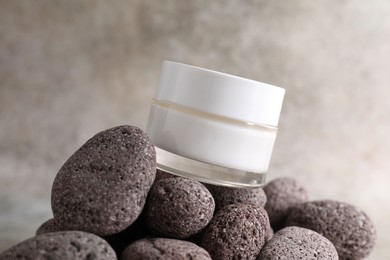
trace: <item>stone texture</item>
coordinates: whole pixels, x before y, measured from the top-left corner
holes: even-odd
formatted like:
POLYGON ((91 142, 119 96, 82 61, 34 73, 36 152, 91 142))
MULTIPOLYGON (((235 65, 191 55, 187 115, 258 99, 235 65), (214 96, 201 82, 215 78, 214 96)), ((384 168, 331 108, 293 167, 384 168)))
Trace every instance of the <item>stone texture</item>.
POLYGON ((264 186, 264 191, 267 197, 267 202, 265 208, 268 214, 272 228, 276 231, 284 227, 284 223, 292 207, 296 205, 308 201, 308 196, 306 188, 299 182, 295 179, 290 177, 284 177, 282 178, 275 179, 264 186))
POLYGON ((190 1, 170 0, 162 1, 136 0, 108 2, 103 0, 85 1, 14 0, 0 2, 0 242, 0 251, 33 235, 37 227, 52 216, 50 205, 50 190, 55 175, 65 160, 92 135, 99 131, 116 125, 129 124, 144 128, 163 59, 170 59, 238 75, 286 87, 286 96, 267 180, 282 176, 294 176, 306 185, 312 199, 330 198, 346 201, 368 212, 378 229, 378 243, 369 259, 386 259, 390 254, 390 221, 390 194, 388 190, 388 173, 390 169, 388 161, 390 123, 388 93, 390 78, 390 2, 385 0, 334 0, 315 2, 309 0, 283 1, 210 1, 196 0, 190 1))
POLYGON ((193 243, 186 241, 173 239, 163 238, 146 238, 148 239, 139 240, 128 246, 123 253, 120 260, 150 260, 159 259, 182 260, 186 259, 199 260, 211 260, 211 258, 207 251, 193 243))
POLYGON ((143 209, 149 190, 154 181, 156 168, 156 155, 154 147, 144 132, 136 127, 124 125, 108 129, 95 135, 90 139, 67 160, 57 174, 52 187, 52 208, 54 217, 66 230, 80 230, 104 236, 121 232, 131 225, 138 217, 143 209))
POLYGON ((209 189, 214 198, 216 206, 216 211, 217 211, 227 205, 238 203, 252 203, 260 207, 264 207, 266 203, 267 199, 265 192, 262 188, 253 188, 249 189, 241 188, 235 188, 229 187, 219 186, 208 184, 204 185, 209 189))
POLYGON ((268 241, 261 251, 257 258, 259 260, 277 260, 281 259, 298 260, 304 259, 307 260, 338 260, 338 254, 333 244, 328 239, 313 231, 308 229, 297 227, 287 227, 277 232, 272 239, 268 241))
POLYGON ((66 231, 66 229, 64 229, 60 223, 53 218, 51 218, 43 223, 39 226, 36 232, 36 236, 37 235, 54 232, 62 231, 66 231))
MULTIPOLYGON (((132 242, 139 239, 152 235, 146 226, 146 225, 141 213, 141 216, 133 223, 129 227, 122 231, 114 234, 101 237, 107 241, 114 250, 117 256, 120 257, 122 253, 126 246, 127 246, 132 242)), ((36 235, 39 235, 54 232, 69 231, 60 223, 56 219, 52 218, 42 223, 36 231, 36 235)))
POLYGON ((266 211, 262 208, 251 204, 239 203, 241 204, 233 204, 226 206, 215 214, 212 220, 205 230, 200 245, 208 251, 213 260, 236 259, 255 259, 258 254, 265 243, 269 222, 266 211))
POLYGON ((215 205, 213 197, 204 185, 194 180, 178 177, 163 179, 154 183, 148 195, 147 203, 145 207, 145 217, 147 225, 155 234, 175 238, 188 238, 200 232, 209 223, 213 216, 215 205))
POLYGON ((357 259, 365 259, 371 252, 375 244, 376 238, 376 230, 370 218, 361 210, 351 205, 337 201, 323 200, 304 203, 293 208, 286 222, 287 226, 298 226, 310 229, 319 233, 331 241, 337 250, 340 260, 357 259))
POLYGON ((106 241, 95 235, 89 233, 77 231, 65 231, 63 232, 56 232, 39 235, 24 241, 0 254, 0 259, 4 260, 25 259, 25 260, 32 259, 46 259, 83 260, 87 259, 104 260, 116 260, 117 258, 114 251, 106 241))

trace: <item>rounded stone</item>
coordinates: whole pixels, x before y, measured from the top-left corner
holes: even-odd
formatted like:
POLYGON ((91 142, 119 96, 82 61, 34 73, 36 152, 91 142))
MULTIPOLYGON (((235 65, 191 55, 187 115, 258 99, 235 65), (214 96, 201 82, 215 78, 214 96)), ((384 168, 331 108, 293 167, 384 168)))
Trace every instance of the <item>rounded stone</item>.
POLYGON ((288 227, 278 231, 264 246, 257 258, 259 260, 277 260, 281 259, 298 260, 304 259, 307 260, 338 260, 338 254, 333 244, 326 238, 314 231, 308 229, 297 227, 288 227))
POLYGON ((124 230, 136 220, 144 206, 147 194, 154 181, 156 168, 156 159, 155 150, 145 133, 141 129, 131 126, 119 126, 100 132, 90 139, 66 161, 59 171, 54 181, 52 189, 52 207, 54 218, 61 222, 67 230, 80 230, 102 235, 114 234, 124 230))
POLYGON ((182 260, 186 259, 199 260, 211 260, 211 258, 207 251, 193 243, 186 241, 174 239, 164 238, 147 238, 135 242, 128 246, 124 251, 121 257, 121 260, 150 260, 159 259, 182 260))
POLYGON ((149 193, 145 211, 146 222, 151 231, 156 234, 174 238, 187 238, 198 233, 209 223, 213 216, 215 205, 213 197, 204 185, 194 180, 179 177, 164 179, 154 183, 149 193))
POLYGON ((286 221, 286 225, 291 226, 298 226, 310 229, 319 233, 331 241, 336 248, 340 259, 363 259, 370 254, 374 246, 376 238, 376 230, 370 218, 361 210, 354 206, 345 203, 329 200, 308 202, 294 207, 286 221))
MULTIPOLYGON (((113 249, 116 252, 117 256, 120 256, 126 246, 127 246, 132 242, 139 239, 152 235, 145 225, 145 222, 141 216, 125 230, 115 234, 107 236, 103 236, 102 238, 109 243, 109 244, 113 249)), ((36 235, 39 235, 54 232, 65 231, 69 231, 64 228, 56 219, 53 218, 48 220, 41 225, 36 232, 36 235)))
POLYGON ((283 227, 284 227, 284 223, 292 207, 300 203, 306 202, 308 198, 307 192, 304 186, 294 179, 289 177, 284 177, 273 180, 264 186, 264 191, 267 197, 267 201, 265 205, 265 208, 268 214, 272 228, 276 231, 283 227))
POLYGON ((233 204, 226 206, 216 213, 212 220, 206 229, 202 238, 200 245, 208 251, 213 260, 238 259, 255 259, 259 253, 265 242, 265 238, 267 233, 267 225, 268 219, 267 214, 263 208, 250 204, 241 203, 239 204, 233 204))
POLYGON ((208 184, 204 186, 206 186, 209 190, 213 196, 215 201, 216 207, 216 212, 222 208, 227 205, 239 203, 252 203, 258 206, 263 207, 265 206, 267 199, 265 192, 262 188, 253 188, 249 189, 245 188, 236 188, 219 186, 208 184))
POLYGON ((40 225, 36 232, 36 236, 37 235, 54 232, 62 231, 66 231, 60 223, 53 218, 51 218, 40 225))
POLYGON ((0 254, 0 259, 4 260, 23 259, 44 259, 83 260, 87 259, 102 260, 113 260, 117 259, 114 251, 106 241, 96 235, 79 231, 64 231, 62 232, 57 232, 42 234, 24 241, 17 245, 0 254))

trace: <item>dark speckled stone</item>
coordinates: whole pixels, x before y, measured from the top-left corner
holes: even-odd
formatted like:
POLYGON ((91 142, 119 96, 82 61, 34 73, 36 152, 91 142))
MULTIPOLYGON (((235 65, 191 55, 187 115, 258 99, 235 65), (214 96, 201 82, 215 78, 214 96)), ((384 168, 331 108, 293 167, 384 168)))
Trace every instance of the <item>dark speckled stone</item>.
POLYGON ((200 245, 208 251, 213 260, 239 259, 255 259, 259 253, 265 242, 265 238, 267 233, 267 225, 268 219, 267 214, 263 208, 250 204, 240 203, 242 204, 233 204, 226 206, 216 213, 212 220, 206 229, 200 245))
POLYGON ((243 188, 236 188, 219 186, 208 184, 204 186, 206 186, 209 190, 213 196, 215 201, 216 207, 216 211, 217 211, 227 205, 238 203, 252 203, 258 206, 263 207, 266 205, 267 198, 263 189, 261 188, 253 188, 249 189, 243 188))
POLYGON ((58 221, 57 221, 53 218, 50 219, 41 224, 41 226, 37 229, 36 234, 37 235, 54 232, 62 231, 66 231, 58 221))
POLYGON ((96 235, 84 232, 76 231, 65 231, 61 232, 47 233, 28 239, 0 254, 0 260, 10 260, 21 259, 25 260, 36 259, 88 260, 113 260, 117 259, 114 251, 106 241, 96 235))
POLYGON ((257 258, 259 260, 278 260, 282 259, 297 260, 338 260, 337 252, 333 244, 327 239, 318 233, 308 229, 297 227, 287 227, 277 232, 266 244, 262 249, 261 252, 257 258))
POLYGON ((52 189, 52 208, 54 217, 63 223, 65 229, 81 230, 101 235, 111 235, 124 230, 135 221, 143 209, 147 194, 155 178, 156 165, 155 150, 145 133, 138 128, 131 126, 119 126, 100 132, 89 140, 64 163, 56 177, 52 189))
POLYGON ((263 187, 267 197, 267 202, 265 208, 269 216, 270 221, 272 228, 276 231, 284 227, 284 223, 292 207, 300 203, 306 202, 308 198, 307 192, 303 185, 296 180, 292 178, 288 177, 284 177, 273 180, 263 187))
MULTIPOLYGON (((139 239, 152 235, 147 228, 144 220, 141 216, 125 230, 115 234, 101 237, 108 242, 110 246, 114 249, 118 257, 121 255, 125 247, 129 245, 132 242, 139 239)), ((62 225, 53 218, 48 220, 41 225, 36 232, 36 235, 39 235, 53 232, 66 231, 62 225)))
POLYGON ((293 208, 286 222, 287 226, 299 226, 313 230, 321 234, 332 242, 335 246, 341 260, 352 259, 363 259, 370 254, 374 246, 376 238, 376 232, 373 223, 365 213, 354 206, 345 203, 329 200, 315 201, 304 203, 293 208))
POLYGON ((158 181, 152 187, 149 194, 147 204, 145 210, 145 214, 147 226, 156 234, 174 238, 187 238, 201 231, 209 222, 213 216, 215 205, 213 197, 204 185, 194 180, 178 177, 176 178, 169 178, 158 181))
POLYGON ((149 238, 141 240, 135 242, 126 248, 122 255, 121 260, 152 260, 159 259, 182 260, 211 260, 211 258, 207 251, 200 247, 190 242, 186 241, 164 238, 149 238))

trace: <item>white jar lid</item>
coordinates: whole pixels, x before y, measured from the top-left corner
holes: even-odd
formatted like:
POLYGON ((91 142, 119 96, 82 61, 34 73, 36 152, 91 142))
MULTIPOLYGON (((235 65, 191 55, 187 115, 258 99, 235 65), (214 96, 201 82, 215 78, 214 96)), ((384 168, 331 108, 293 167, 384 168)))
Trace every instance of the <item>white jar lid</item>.
POLYGON ((283 88, 232 75, 170 61, 164 61, 157 92, 155 98, 161 100, 178 104, 205 112, 256 124, 262 124, 274 126, 278 125, 279 118, 285 91, 283 88))

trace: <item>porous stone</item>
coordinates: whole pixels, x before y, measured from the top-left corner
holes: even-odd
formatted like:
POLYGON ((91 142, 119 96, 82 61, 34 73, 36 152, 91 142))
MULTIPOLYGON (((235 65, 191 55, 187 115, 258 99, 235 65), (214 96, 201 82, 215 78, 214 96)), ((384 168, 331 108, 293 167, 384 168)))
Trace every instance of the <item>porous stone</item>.
MULTIPOLYGON (((132 242, 139 239, 152 235, 146 226, 145 222, 141 216, 137 220, 124 230, 118 233, 107 236, 103 236, 102 238, 107 241, 114 250, 118 258, 122 253, 125 247, 129 245, 132 242)), ((36 232, 36 236, 37 235, 54 232, 65 231, 69 231, 64 228, 56 219, 53 218, 48 220, 41 225, 36 232)))
POLYGON ((167 236, 173 238, 187 238, 198 233, 209 223, 213 216, 215 205, 214 200, 212 196, 205 186, 195 180, 178 177, 164 179, 154 183, 149 193, 145 211, 145 216, 147 225, 155 234, 167 236))
POLYGON ((258 206, 263 207, 265 206, 267 199, 265 192, 262 188, 253 188, 249 189, 243 188, 236 188, 220 186, 208 184, 204 186, 206 186, 209 190, 213 196, 215 201, 216 207, 216 211, 217 211, 227 205, 238 203, 252 203, 258 206))
POLYGON ((39 227, 36 232, 36 236, 37 235, 54 232, 63 231, 67 231, 63 227, 58 221, 53 218, 52 218, 42 223, 39 227))
POLYGON ((374 246, 376 238, 376 231, 374 225, 368 216, 361 210, 354 206, 341 202, 330 200, 323 200, 304 203, 293 208, 286 221, 286 226, 298 226, 310 229, 319 233, 331 241, 336 248, 341 260, 354 259, 363 259, 370 254, 374 246))
POLYGON ((333 244, 326 238, 314 231, 308 229, 297 227, 288 227, 278 231, 265 245, 258 256, 256 260, 278 260, 282 259, 297 260, 338 260, 338 254, 333 244))
POLYGON ((265 206, 265 208, 268 214, 272 228, 276 231, 284 227, 284 222, 290 211, 291 207, 292 207, 300 203, 306 202, 308 198, 307 192, 304 186, 294 179, 289 177, 284 177, 273 180, 264 186, 264 191, 266 195, 267 199, 265 206))
POLYGON ((174 239, 164 238, 147 238, 135 242, 127 247, 124 251, 121 257, 121 260, 150 260, 159 259, 182 260, 186 259, 199 260, 211 260, 211 258, 207 251, 193 243, 186 241, 174 239))
POLYGON ((25 259, 23 260, 36 259, 47 259, 80 260, 90 259, 99 260, 113 260, 117 259, 114 251, 106 241, 96 235, 79 231, 63 231, 61 232, 57 232, 42 234, 24 241, 17 245, 0 254, 0 259, 4 260, 25 259))
POLYGON ((82 230, 100 235, 108 235, 117 233, 124 230, 134 222, 141 212, 144 206, 147 194, 155 178, 156 164, 155 149, 144 132, 139 128, 125 125, 116 127, 100 132, 89 140, 67 160, 58 173, 54 181, 52 189, 52 207, 54 218, 59 220, 66 229, 82 230))
POLYGON ((267 214, 263 208, 250 204, 241 203, 239 204, 233 204, 226 206, 216 213, 209 225, 207 227, 202 238, 200 245, 208 251, 213 260, 238 259, 255 259, 259 253, 264 244, 267 231, 267 223, 268 219, 267 214))

